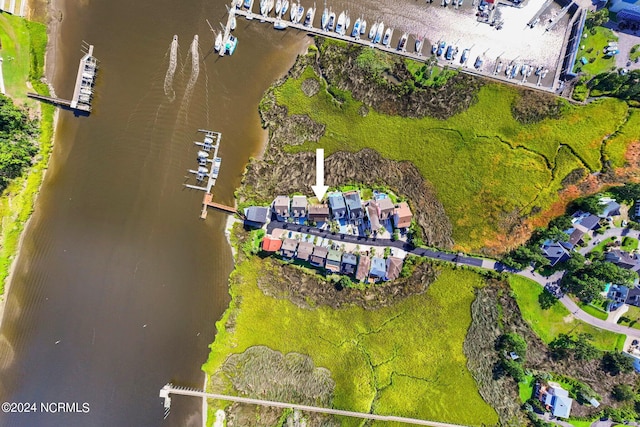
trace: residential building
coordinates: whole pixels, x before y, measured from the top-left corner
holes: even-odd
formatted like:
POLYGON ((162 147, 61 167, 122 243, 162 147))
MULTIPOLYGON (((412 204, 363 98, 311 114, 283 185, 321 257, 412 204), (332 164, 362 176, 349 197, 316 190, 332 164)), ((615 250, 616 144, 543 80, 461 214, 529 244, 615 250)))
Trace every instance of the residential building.
POLYGON ((262 241, 262 250, 268 252, 276 252, 280 249, 282 245, 282 241, 280 239, 276 239, 270 236, 265 236, 262 241))
POLYGON ((389 281, 397 279, 400 275, 402 268, 403 264, 403 260, 395 257, 389 256, 386 260, 386 270, 385 279, 389 281))
POLYGON ((369 257, 370 256, 362 255, 359 258, 356 274, 356 279, 360 281, 366 281, 369 275, 371 261, 369 257))
POLYGON ((310 258, 310 263, 315 266, 320 267, 324 267, 325 265, 328 252, 328 249, 320 246, 314 246, 312 254, 310 258))
POLYGON ((365 215, 360 196, 358 191, 350 191, 343 194, 343 196, 347 207, 348 215, 348 219, 353 222, 357 225, 360 224, 365 215))
POLYGON ((619 249, 613 249, 605 254, 605 260, 613 263, 617 265, 622 268, 629 269, 636 271, 640 268, 640 261, 635 254, 633 255, 619 249))
POLYGON ((601 218, 596 215, 586 212, 580 211, 576 211, 572 216, 572 223, 574 224, 574 228, 585 232, 596 230, 600 228, 600 224, 599 223, 601 218))
POLYGON ((245 219, 244 224, 249 227, 256 228, 260 228, 265 225, 268 221, 269 217, 269 207, 250 206, 244 210, 245 215, 245 219))
POLYGON ((305 219, 307 216, 308 201, 306 196, 297 195, 293 197, 291 203, 291 217, 298 219, 305 219))
POLYGON ((553 416, 560 418, 569 418, 573 401, 568 395, 568 391, 563 389, 559 384, 550 381, 548 384, 540 385, 538 391, 538 398, 543 403, 553 416))
POLYGON ((372 231, 376 231, 380 229, 381 225, 379 221, 378 205, 376 201, 373 200, 368 202, 367 201, 366 210, 369 220, 369 224, 372 231))
POLYGON ((410 227, 412 218, 412 214, 410 208, 406 202, 402 202, 396 206, 394 213, 394 219, 395 227, 401 229, 410 227))
POLYGON ((617 285, 613 284, 609 289, 607 294, 607 298, 610 302, 607 306, 607 311, 614 311, 621 307, 627 301, 629 293, 629 287, 622 285, 617 285))
POLYGON ((342 255, 341 274, 351 275, 355 274, 358 263, 356 255, 349 253, 345 253, 342 255))
POLYGON ((638 221, 640 220, 640 200, 636 200, 635 202, 634 213, 634 218, 637 222, 638 221))
POLYGON ((378 257, 373 257, 371 260, 371 266, 369 272, 369 276, 375 280, 383 280, 386 274, 386 270, 385 259, 378 257))
POLYGON ((336 220, 346 219, 347 215, 347 210, 344 199, 342 193, 338 192, 334 192, 329 194, 327 198, 329 207, 331 212, 331 217, 336 220))
POLYGON ((288 238, 284 240, 284 241, 281 248, 281 254, 284 258, 288 258, 290 259, 294 257, 296 253, 296 250, 298 245, 298 241, 293 239, 288 238))
POLYGON ((583 238, 585 234, 585 232, 581 230, 576 228, 577 229, 573 229, 567 230, 572 232, 566 234, 569 234, 569 238, 568 242, 571 246, 572 248, 579 244, 581 244, 584 242, 583 238))
POLYGON ((308 208, 308 219, 316 223, 317 224, 324 223, 328 221, 330 217, 329 208, 326 204, 319 204, 317 205, 310 205, 308 208))
POLYGON ((342 253, 337 250, 329 249, 326 260, 325 267, 327 270, 335 273, 339 273, 341 269, 341 265, 342 253))
POLYGON ((278 221, 285 221, 289 218, 290 214, 290 198, 287 196, 277 196, 272 204, 274 212, 278 221))
POLYGON ((626 302, 626 304, 632 305, 638 307, 640 307, 640 287, 636 286, 630 289, 629 290, 626 302))
POLYGON ((313 252, 314 246, 312 243, 308 242, 299 242, 296 255, 296 259, 303 261, 309 261, 311 256, 313 252))
POLYGON ((551 266, 555 266, 557 263, 566 261, 570 258, 570 254, 568 249, 562 244, 564 242, 553 242, 548 240, 543 243, 541 248, 542 250, 543 256, 549 260, 551 266))
POLYGON ((609 3, 609 13, 616 13, 616 21, 619 22, 625 21, 628 22, 633 22, 637 23, 640 22, 640 3, 636 0, 611 0, 609 3))
POLYGON ((608 199, 601 199, 601 204, 605 204, 603 210, 598 216, 605 218, 613 216, 620 215, 620 204, 614 200, 608 199))
POLYGON ((395 207, 393 203, 390 198, 381 198, 376 201, 378 212, 378 216, 380 221, 386 221, 391 219, 394 215, 395 207))

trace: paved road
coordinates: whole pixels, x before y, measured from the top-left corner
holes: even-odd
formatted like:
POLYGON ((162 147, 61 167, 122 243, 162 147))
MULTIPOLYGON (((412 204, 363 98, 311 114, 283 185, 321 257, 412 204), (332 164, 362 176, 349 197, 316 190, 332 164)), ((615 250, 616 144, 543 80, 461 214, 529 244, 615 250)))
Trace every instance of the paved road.
MULTIPOLYGON (((557 286, 565 271, 559 271, 548 277, 542 276, 530 268, 520 271, 509 268, 497 261, 485 258, 472 257, 431 249, 417 248, 406 242, 360 236, 347 235, 318 229, 314 227, 278 221, 272 221, 267 226, 267 233, 271 234, 276 228, 291 232, 308 234, 332 240, 336 242, 343 242, 373 246, 398 248, 415 255, 488 269, 500 272, 507 272, 529 278, 544 287, 552 287, 557 286)), ((640 337, 640 330, 607 322, 590 315, 578 307, 578 305, 565 294, 558 299, 572 314, 576 318, 590 325, 613 332, 636 337, 640 337)), ((585 253, 595 247, 594 240, 603 240, 612 236, 629 236, 639 238, 640 232, 624 228, 613 228, 605 231, 605 233, 590 241, 585 253)))
POLYGON ((580 254, 585 255, 591 251, 592 251, 595 246, 605 240, 612 237, 632 237, 640 240, 640 231, 627 228, 614 227, 609 229, 605 230, 603 234, 598 234, 594 233, 592 238, 585 247, 580 249, 579 252, 580 254))

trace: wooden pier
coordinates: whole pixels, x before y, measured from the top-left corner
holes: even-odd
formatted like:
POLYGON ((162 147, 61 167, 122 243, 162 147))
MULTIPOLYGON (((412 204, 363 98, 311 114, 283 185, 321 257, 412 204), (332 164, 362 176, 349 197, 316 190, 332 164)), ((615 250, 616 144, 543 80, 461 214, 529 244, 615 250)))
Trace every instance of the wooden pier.
MULTIPOLYGON (((320 28, 310 26, 306 26, 302 23, 295 23, 280 17, 265 15, 252 12, 253 0, 248 10, 237 6, 237 0, 232 0, 228 15, 227 24, 224 29, 223 44, 230 38, 232 17, 243 16, 249 20, 257 20, 262 23, 275 24, 285 23, 287 28, 292 28, 315 35, 340 40, 346 42, 370 47, 425 63, 431 60, 434 56, 430 54, 424 56, 420 53, 396 49, 393 45, 385 46, 380 43, 376 44, 364 37, 360 38, 351 37, 348 31, 344 36, 332 31, 325 31, 320 28)), ((536 78, 529 82, 526 77, 522 79, 509 79, 507 76, 493 73, 494 69, 484 71, 477 69, 472 65, 460 64, 456 61, 448 60, 436 56, 437 65, 441 67, 449 67, 471 75, 482 77, 505 83, 515 84, 544 92, 554 92, 555 79, 550 86, 541 86, 541 82, 536 78)), ((469 58, 468 63, 475 64, 475 58, 469 58)), ((224 47, 220 51, 220 56, 224 55, 224 47)), ((320 12, 317 8, 315 16, 320 12)), ((431 46, 423 46, 425 50, 431 46)), ((486 59, 483 54, 482 60, 486 59)), ((506 63, 511 62, 506 59, 506 63)))

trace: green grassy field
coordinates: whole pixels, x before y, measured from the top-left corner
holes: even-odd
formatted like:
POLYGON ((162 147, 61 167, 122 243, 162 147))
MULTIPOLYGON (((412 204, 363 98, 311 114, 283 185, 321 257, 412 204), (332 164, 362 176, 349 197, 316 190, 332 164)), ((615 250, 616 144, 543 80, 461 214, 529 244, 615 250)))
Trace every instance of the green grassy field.
POLYGON ((591 304, 586 304, 582 302, 578 302, 579 308, 592 316, 602 320, 606 320, 608 317, 608 313, 600 308, 595 306, 591 304))
POLYGON ((597 328, 574 319, 566 308, 559 302, 546 310, 542 309, 538 299, 543 290, 541 286, 532 280, 519 276, 513 275, 508 279, 523 317, 536 333, 545 343, 549 343, 561 333, 573 334, 582 332, 592 335, 594 345, 603 350, 613 350, 620 346, 624 336, 597 328))
MULTIPOLYGON (((297 352, 309 355, 317 366, 329 368, 336 383, 333 404, 335 408, 438 420, 470 425, 497 424, 497 414, 480 396, 473 378, 466 367, 463 344, 471 319, 471 304, 474 298, 474 288, 483 285, 482 277, 472 272, 443 268, 440 276, 423 295, 410 297, 390 307, 372 310, 353 307, 337 310, 325 307, 309 310, 299 308, 287 300, 280 300, 265 296, 256 285, 257 276, 270 267, 267 261, 254 257, 237 265, 231 279, 232 303, 222 319, 216 324, 218 332, 208 360, 202 369, 209 375, 215 373, 230 353, 240 353, 252 346, 263 345, 285 353, 297 352), (230 315, 234 320, 234 331, 227 331, 225 327, 230 315)), ((359 425, 361 421, 344 419, 342 425, 359 425)))
POLYGON ((454 226, 454 239, 460 249, 472 251, 482 247, 502 232, 501 223, 507 215, 517 212, 526 214, 535 207, 544 210, 557 200, 557 192, 562 188, 561 181, 572 170, 585 166, 592 171, 601 169, 600 149, 604 136, 613 133, 624 120, 628 107, 623 101, 604 99, 582 107, 566 106, 562 119, 548 119, 536 124, 522 125, 513 118, 510 107, 518 95, 518 91, 505 85, 489 84, 480 89, 477 103, 464 112, 446 120, 430 118, 417 119, 379 114, 372 110, 364 118, 359 112, 362 104, 348 96, 344 103, 338 104, 325 89, 312 97, 305 96, 300 89, 301 82, 309 78, 319 80, 322 88, 326 89, 325 83, 308 67, 299 79, 290 79, 275 91, 279 103, 288 107, 290 114, 307 114, 314 120, 327 126, 325 134, 318 144, 310 143, 286 148, 292 152, 313 150, 317 146, 324 147, 327 155, 339 150, 356 151, 366 147, 373 148, 389 159, 412 161, 426 178, 432 183, 454 226))
POLYGON ((519 396, 522 403, 523 403, 532 398, 535 383, 535 379, 533 375, 526 376, 526 381, 518 383, 519 392, 519 396))
POLYGON ((595 246, 594 247, 590 252, 592 254, 596 254, 603 253, 605 248, 608 244, 610 244, 616 240, 616 237, 611 237, 603 240, 595 246))
POLYGON ((630 252, 638 248, 638 239, 630 237, 624 237, 621 243, 621 250, 628 252, 630 252))
MULTIPOLYGON (((4 293, 5 282, 13 259, 16 254, 20 236, 33 209, 35 198, 47 167, 52 144, 54 107, 50 105, 32 104, 41 110, 40 123, 39 151, 32 166, 26 175, 13 181, 2 194, 0 198, 0 260, 0 295, 4 293)), ((49 94, 47 86, 39 81, 42 76, 47 37, 45 25, 31 22, 2 13, 0 17, 0 36, 2 40, 4 64, 7 65, 5 49, 13 49, 16 60, 9 66, 11 86, 7 86, 7 91, 15 90, 25 93, 26 87, 25 82, 30 80, 35 91, 42 94, 49 94), (6 35, 16 35, 18 43, 5 42, 6 35), (22 57, 26 54, 27 58, 22 57)))
POLYGON ((629 109, 629 119, 614 136, 607 140, 604 152, 610 161, 613 167, 624 167, 627 162, 625 156, 625 154, 630 143, 640 141, 640 110, 633 108, 629 109))
MULTIPOLYGON (((31 67, 32 56, 30 51, 31 41, 31 37, 40 37, 40 35, 30 30, 27 21, 21 18, 4 13, 0 13, 0 40, 1 44, 0 55, 3 59, 3 74, 6 91, 8 96, 12 98, 17 104, 22 104, 26 102, 32 107, 36 105, 35 101, 29 100, 26 96, 31 67)), ((46 46, 46 29, 44 34, 46 46)), ((44 58, 44 51, 42 51, 42 58, 44 58)), ((36 51, 36 56, 40 54, 36 51)), ((41 24, 33 24, 37 26, 41 24)))
POLYGON ((584 33, 588 37, 581 40, 580 48, 577 53, 576 70, 580 68, 583 72, 594 75, 611 70, 612 67, 615 67, 615 57, 608 57, 604 55, 603 51, 609 41, 617 41, 618 39, 611 30, 603 27, 595 27, 595 34, 592 35, 587 29, 584 33), (590 60, 595 60, 583 66, 579 61, 582 56, 590 60))
POLYGON ((630 318, 630 322, 619 322, 620 324, 631 327, 636 329, 640 329, 640 308, 633 306, 629 305, 626 313, 622 317, 630 318))

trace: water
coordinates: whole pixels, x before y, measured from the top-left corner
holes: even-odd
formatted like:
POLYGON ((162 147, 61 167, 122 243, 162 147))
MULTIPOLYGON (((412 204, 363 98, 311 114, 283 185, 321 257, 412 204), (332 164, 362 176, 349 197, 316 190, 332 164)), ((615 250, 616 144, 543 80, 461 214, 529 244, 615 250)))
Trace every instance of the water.
POLYGON ((71 96, 83 39, 93 43, 100 65, 93 114, 88 118, 76 118, 69 112, 61 112, 52 160, 19 258, 0 335, 0 401, 89 403, 88 414, 0 414, 0 426, 200 426, 200 400, 175 397, 170 417, 164 422, 159 390, 167 382, 201 388, 205 377, 200 370, 214 336, 214 324, 228 303, 227 279, 233 265, 223 231, 226 215, 211 211, 206 221, 199 220, 202 193, 185 189, 181 184, 195 181, 186 171, 197 167, 196 129, 207 128, 223 132, 220 154, 223 160, 214 200, 230 205, 248 157, 258 155, 266 136, 260 125, 257 109, 262 92, 288 69, 309 38, 296 32, 276 33, 269 28, 238 21, 237 31, 241 47, 231 59, 209 54, 214 39, 205 19, 222 21, 225 13, 224 2, 165 0, 93 0, 89 2, 68 1, 57 45, 54 85, 59 96, 71 96), (172 87, 180 106, 165 95, 166 72, 172 68, 172 55, 166 48, 175 33, 184 42, 200 35, 194 49, 178 49, 172 87))

